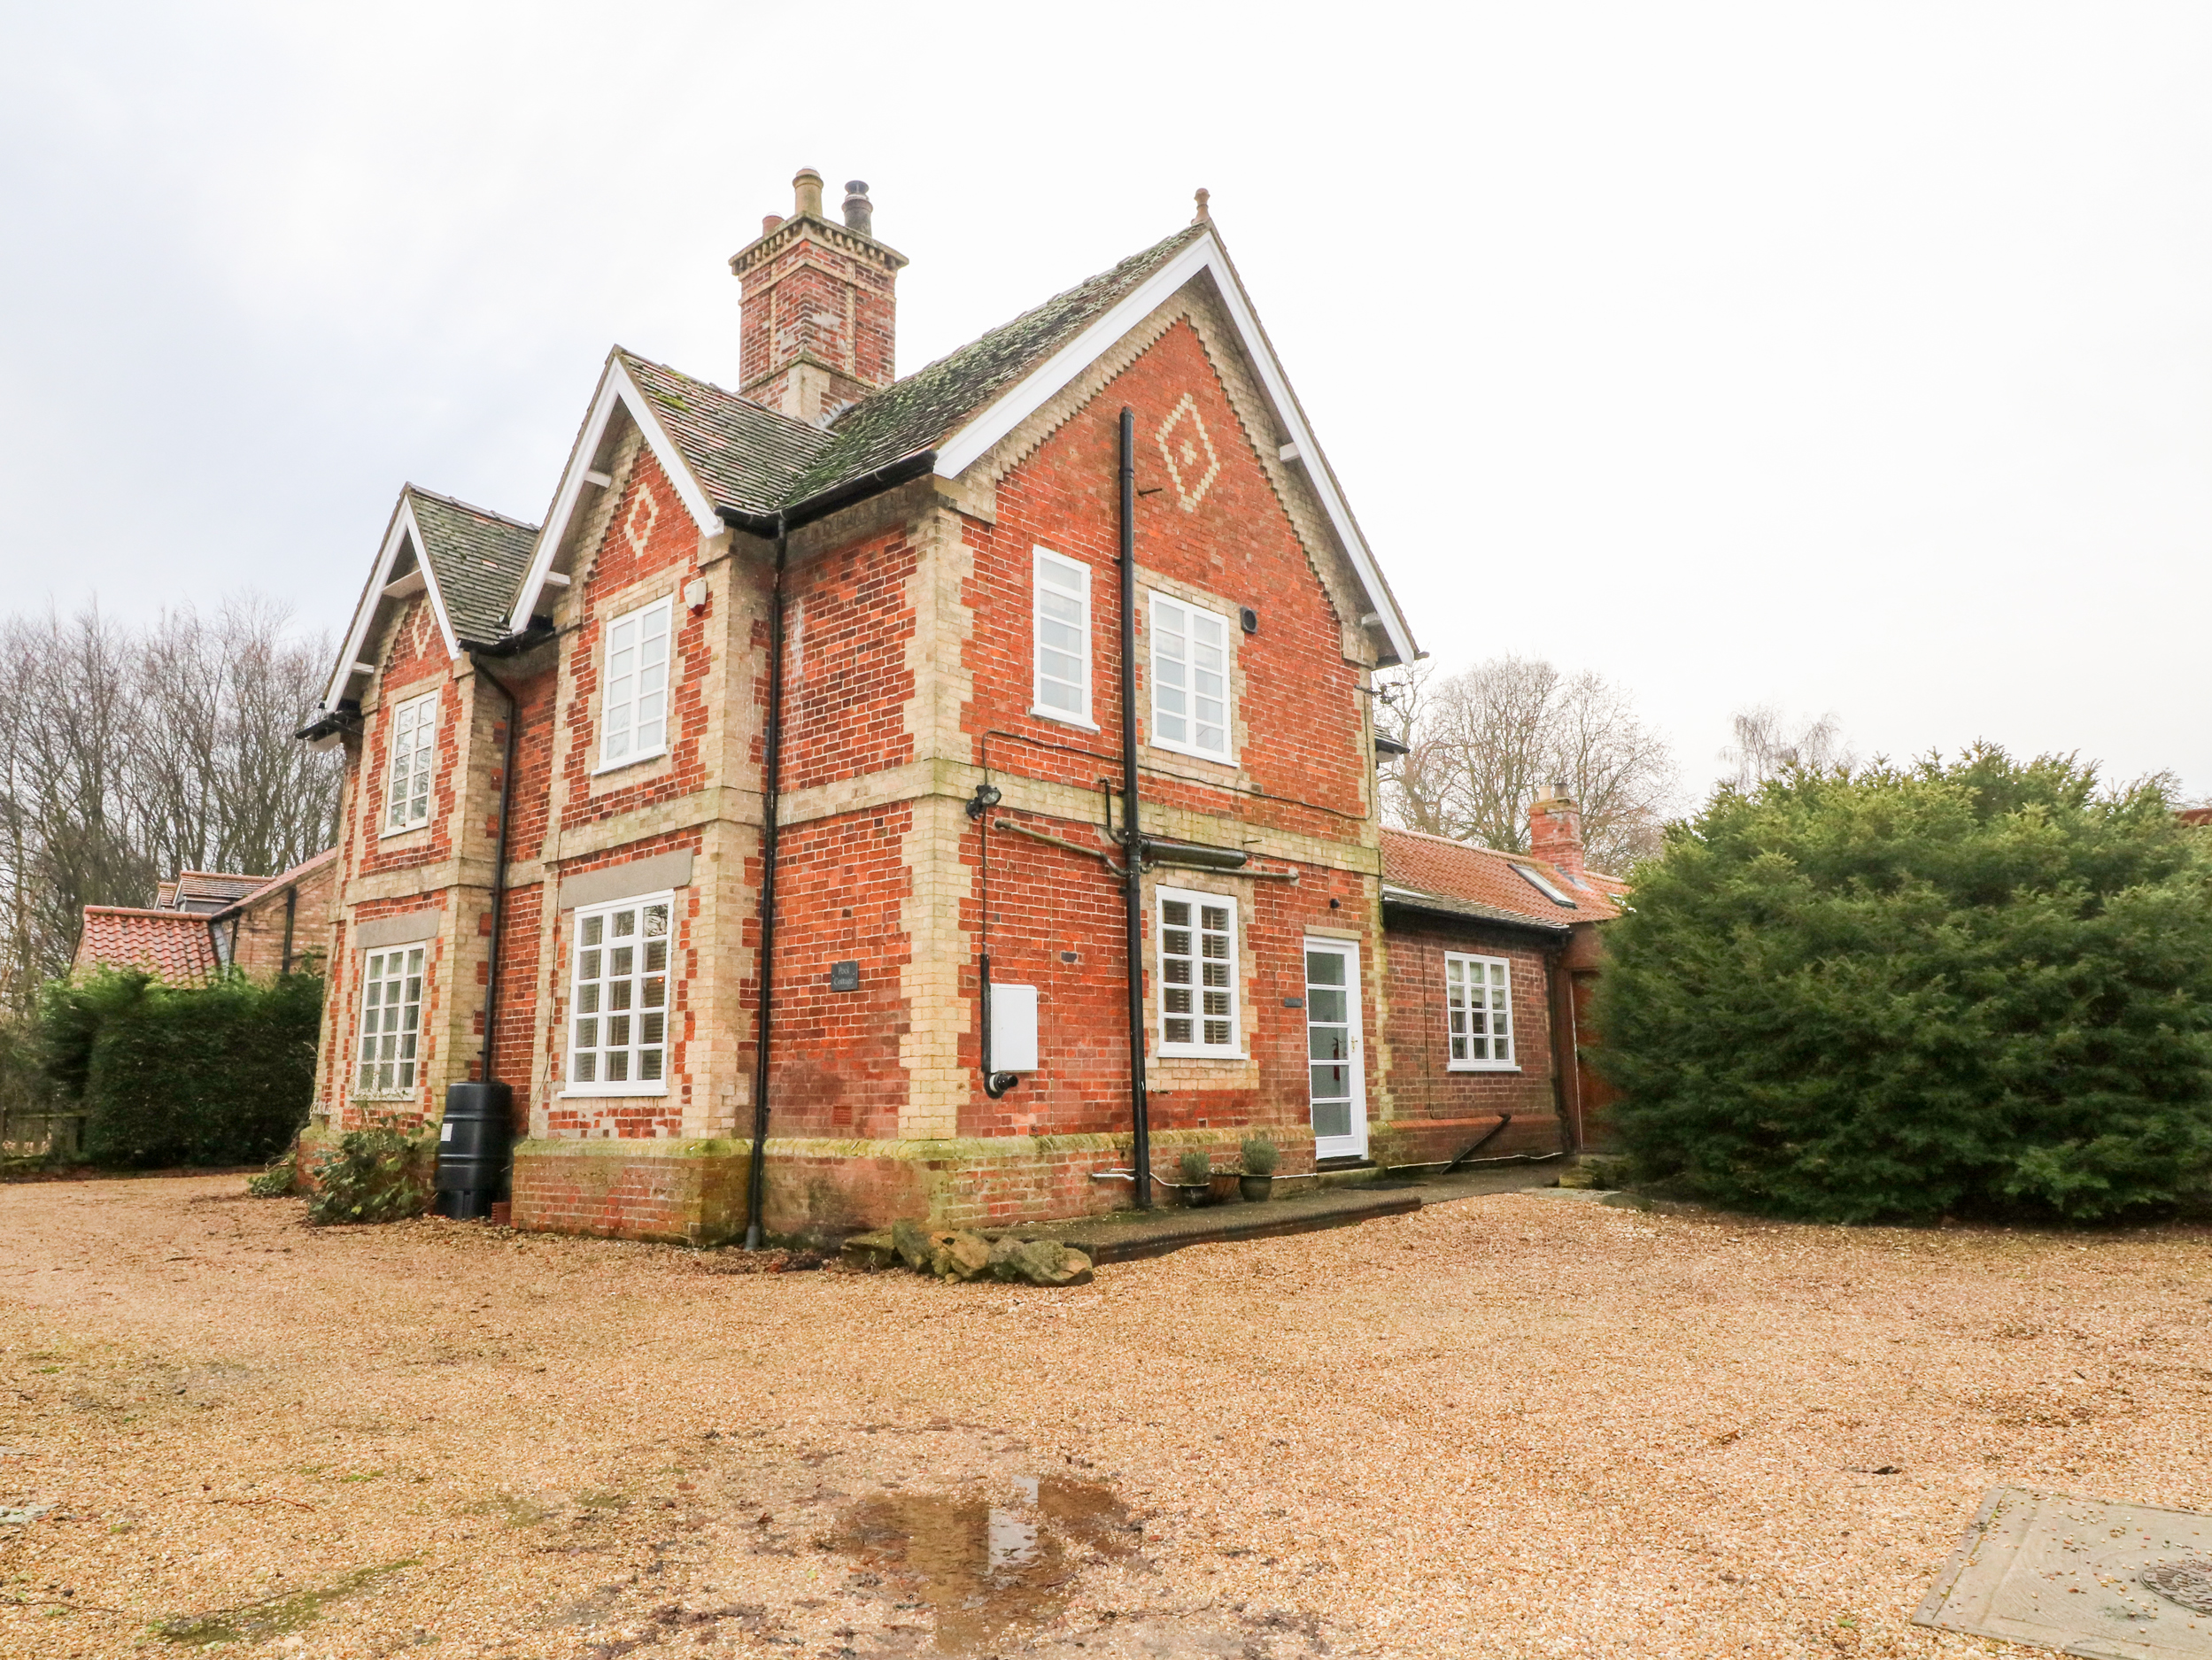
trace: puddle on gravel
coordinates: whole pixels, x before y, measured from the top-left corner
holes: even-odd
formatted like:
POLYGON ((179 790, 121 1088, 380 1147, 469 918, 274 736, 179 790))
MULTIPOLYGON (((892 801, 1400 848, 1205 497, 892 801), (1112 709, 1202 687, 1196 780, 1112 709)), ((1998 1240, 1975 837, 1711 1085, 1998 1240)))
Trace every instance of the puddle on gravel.
POLYGON ((356 1595, 397 1571, 415 1564, 417 1558, 355 1571, 328 1586, 290 1593, 241 1606, 166 1621, 155 1627, 157 1636, 184 1646, 201 1647, 241 1641, 254 1641, 294 1632, 315 1620, 327 1606, 356 1595))
POLYGON ((947 1654, 963 1654, 1011 1629, 1034 1629, 1051 1621, 1068 1602, 1079 1569, 1087 1562, 1125 1558, 1135 1550, 1137 1530, 1112 1490, 1100 1484, 1048 1477, 1017 1479, 999 1495, 888 1494, 862 1502, 847 1511, 828 1542, 862 1570, 901 1579, 934 1610, 937 1648, 947 1654))

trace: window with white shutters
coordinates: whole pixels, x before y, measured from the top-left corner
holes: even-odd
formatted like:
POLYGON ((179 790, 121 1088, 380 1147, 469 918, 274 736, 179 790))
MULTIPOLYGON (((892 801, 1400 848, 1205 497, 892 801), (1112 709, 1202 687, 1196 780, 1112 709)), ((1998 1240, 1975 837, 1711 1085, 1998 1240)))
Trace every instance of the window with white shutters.
POLYGON ((607 629, 600 705, 600 770, 660 755, 666 751, 670 676, 671 600, 665 598, 615 620, 607 629))
POLYGON ((650 1095, 665 1093, 674 895, 662 893, 578 910, 575 913, 567 1093, 650 1095))
POLYGON ((1227 618, 1154 593, 1150 607, 1151 742, 1154 745, 1217 761, 1231 761, 1230 656, 1231 626, 1227 618))
POLYGON ((1511 1005, 1510 966, 1508 960, 1449 953, 1444 955, 1449 1042, 1448 1070, 1509 1069, 1514 1068, 1511 1005))
POLYGON ((405 701, 391 711, 391 753, 384 834, 391 834, 418 827, 429 820, 439 696, 435 692, 405 701))
POLYGON ((1033 553, 1034 570, 1033 591, 1034 680, 1033 714, 1091 727, 1089 568, 1038 547, 1033 553))
POLYGON ((405 1095, 413 1093, 416 1084, 425 947, 420 945, 365 954, 363 970, 363 995, 358 1050, 356 1093, 364 1095, 405 1095))
POLYGON ((1158 986, 1161 1054, 1172 1056, 1239 1055, 1240 1051, 1235 900, 1224 896, 1162 887, 1156 899, 1158 986))

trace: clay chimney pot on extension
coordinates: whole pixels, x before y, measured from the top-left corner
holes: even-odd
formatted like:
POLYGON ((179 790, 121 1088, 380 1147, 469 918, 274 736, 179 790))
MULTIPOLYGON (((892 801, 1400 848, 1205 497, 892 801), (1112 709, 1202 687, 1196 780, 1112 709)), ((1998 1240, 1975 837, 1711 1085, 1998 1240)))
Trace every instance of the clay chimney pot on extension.
POLYGON ((1535 856, 1549 863, 1576 884, 1585 886, 1586 869, 1578 806, 1568 795, 1566 780, 1554 780, 1548 798, 1533 802, 1529 807, 1530 850, 1535 856))

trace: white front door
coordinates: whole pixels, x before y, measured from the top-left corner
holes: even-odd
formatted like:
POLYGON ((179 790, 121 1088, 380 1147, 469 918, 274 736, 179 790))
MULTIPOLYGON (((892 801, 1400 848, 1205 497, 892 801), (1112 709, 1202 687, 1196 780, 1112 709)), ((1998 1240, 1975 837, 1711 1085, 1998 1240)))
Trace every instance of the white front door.
POLYGON ((1308 938, 1304 943, 1311 1109, 1317 1158, 1365 1157, 1367 1150, 1357 946, 1348 942, 1308 938))

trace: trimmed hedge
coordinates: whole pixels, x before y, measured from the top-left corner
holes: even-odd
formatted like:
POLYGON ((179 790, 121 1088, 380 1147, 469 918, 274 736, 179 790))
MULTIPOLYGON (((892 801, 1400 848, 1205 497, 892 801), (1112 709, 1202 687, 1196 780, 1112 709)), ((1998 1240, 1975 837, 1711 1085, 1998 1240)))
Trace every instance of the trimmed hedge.
POLYGON ((106 971, 81 980, 54 982, 44 994, 41 1020, 46 1071, 57 1087, 87 1111, 83 1150, 89 1162, 109 1167, 231 1166, 263 1162, 285 1147, 306 1122, 312 1097, 323 983, 318 975, 290 975, 265 983, 235 974, 202 987, 171 987, 139 971, 106 971))
POLYGON ((2180 824, 2160 783, 2102 792, 2092 770, 2063 758, 2023 762, 1980 746, 1953 763, 1790 776, 1747 794, 1724 789, 1636 876, 1631 911, 1610 927, 1595 1019, 1599 1068, 1624 1092, 1613 1116, 1642 1180, 1663 1179, 1728 1207, 1828 1221, 1930 1220, 1948 1213, 2091 1221, 2196 1199, 2212 1175, 2212 868, 2202 832, 2180 824))

